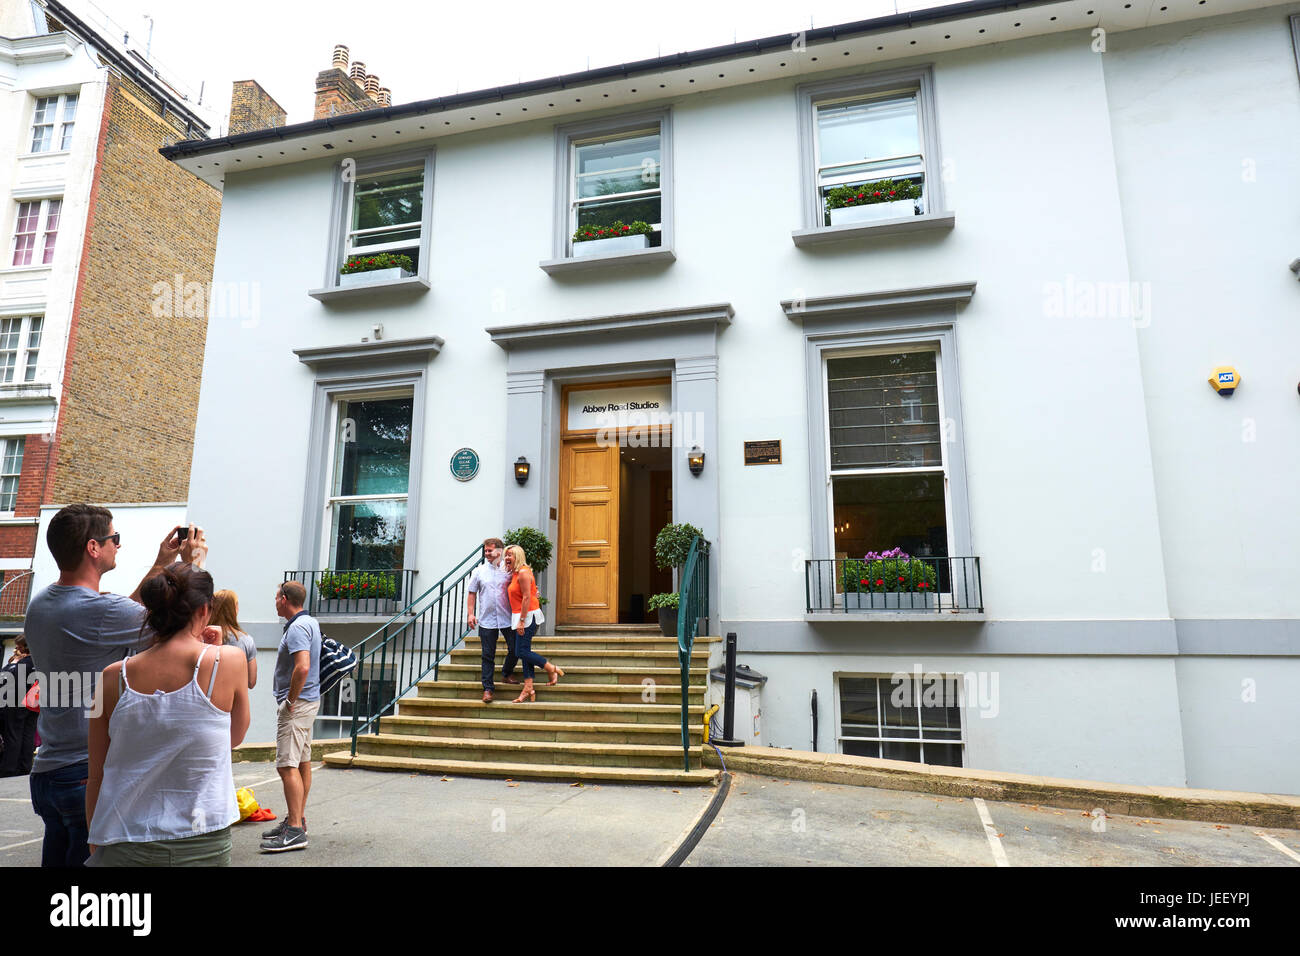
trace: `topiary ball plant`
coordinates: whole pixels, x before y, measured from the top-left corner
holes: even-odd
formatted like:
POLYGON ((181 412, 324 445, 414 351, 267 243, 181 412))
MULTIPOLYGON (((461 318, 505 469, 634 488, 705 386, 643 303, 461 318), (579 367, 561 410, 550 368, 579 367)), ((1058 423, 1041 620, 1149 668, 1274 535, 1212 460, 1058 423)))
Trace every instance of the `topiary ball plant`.
POLYGON ((552 543, 541 531, 530 527, 522 527, 509 530, 503 535, 503 540, 506 545, 517 545, 523 549, 526 560, 536 574, 540 575, 549 565, 552 555, 552 543))
POLYGON ((685 564, 689 556, 691 543, 696 536, 702 536, 702 531, 691 524, 668 524, 657 535, 655 545, 656 566, 661 570, 676 569, 685 564))

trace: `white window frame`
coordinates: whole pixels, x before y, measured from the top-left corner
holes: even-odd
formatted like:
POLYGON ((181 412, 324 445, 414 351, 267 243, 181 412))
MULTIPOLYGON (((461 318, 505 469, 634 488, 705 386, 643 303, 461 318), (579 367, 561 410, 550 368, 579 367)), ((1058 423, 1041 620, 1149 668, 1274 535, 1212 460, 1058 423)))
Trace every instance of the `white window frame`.
POLYGON ((50 262, 45 262, 44 257, 50 234, 49 225, 51 203, 59 203, 58 218, 54 232, 55 240, 53 252, 57 250, 57 236, 62 223, 63 196, 51 196, 38 199, 30 199, 18 200, 14 213, 13 228, 8 256, 4 268, 50 268, 53 264, 53 255, 50 262), (22 213, 22 206, 33 204, 38 206, 37 219, 32 250, 32 259, 37 261, 18 263, 14 261, 18 251, 19 225, 22 213))
POLYGON ((12 507, 4 508, 4 495, 0 492, 0 515, 11 516, 15 513, 21 473, 25 452, 25 437, 5 437, 0 448, 0 487, 6 478, 14 477, 14 501, 12 507), (18 472, 10 472, 4 469, 4 464, 9 460, 10 443, 16 443, 18 447, 18 472))
POLYGON ((429 282, 431 250, 434 164, 434 151, 431 147, 415 150, 344 158, 335 168, 335 181, 323 289, 330 290, 340 287, 340 270, 350 255, 375 253, 410 247, 413 243, 405 240, 362 247, 361 251, 353 248, 350 243, 351 227, 356 179, 423 166, 422 216, 420 221, 419 258, 416 275, 425 283, 429 282))
POLYGON ((0 316, 0 327, 6 322, 13 320, 19 322, 18 346, 13 350, 0 348, 0 355, 13 351, 15 358, 12 377, 4 379, 4 366, 0 363, 0 386, 30 384, 38 381, 40 343, 44 332, 44 315, 40 314, 0 316), (31 340, 36 337, 35 345, 31 340))
MULTIPOLYGON (((665 109, 628 114, 556 127, 555 198, 555 233, 553 243, 553 254, 556 259, 573 258, 571 237, 576 230, 576 209, 583 202, 577 199, 577 147, 601 140, 621 138, 658 130, 660 159, 658 191, 660 195, 660 249, 671 250, 673 243, 673 179, 671 110, 665 109)), ((607 201, 612 196, 600 196, 598 200, 607 201)))
POLYGON ((801 85, 796 89, 800 161, 800 191, 805 229, 826 228, 824 207, 820 192, 820 152, 817 111, 821 106, 875 99, 886 99, 910 93, 916 96, 923 175, 923 212, 928 215, 948 212, 944 189, 932 66, 922 66, 801 85))
POLYGON ((64 140, 69 138, 75 130, 76 116, 81 106, 79 89, 65 92, 50 92, 33 94, 32 114, 27 145, 28 155, 66 152, 71 149, 71 141, 64 145, 64 140), (55 99, 53 118, 49 122, 37 124, 36 119, 36 111, 42 99, 55 99), (50 145, 44 149, 35 149, 35 136, 37 127, 50 126, 50 145), (72 120, 67 118, 67 102, 70 96, 75 99, 72 120))
MULTIPOLYGON (((896 477, 917 474, 943 474, 945 524, 947 557, 965 556, 954 553, 953 512, 951 501, 949 474, 949 452, 943 438, 945 412, 943 367, 940 342, 924 342, 915 344, 880 344, 842 349, 826 349, 821 354, 821 388, 825 410, 823 437, 827 474, 825 504, 828 528, 830 527, 831 554, 834 555, 834 479, 841 477, 896 477), (938 393, 941 464, 910 467, 880 467, 835 469, 832 462, 831 427, 829 381, 829 361, 836 359, 925 351, 935 353, 936 388, 938 393)), ((881 541, 881 549, 895 546, 881 541)))
MULTIPOLYGON (((889 693, 893 691, 893 674, 869 673, 835 673, 835 727, 837 751, 844 755, 844 741, 859 741, 869 743, 915 743, 920 746, 922 760, 916 763, 925 766, 951 766, 946 764, 928 764, 923 762, 926 741, 920 711, 923 689, 914 673, 907 673, 907 679, 914 682, 913 693, 917 715, 917 726, 918 736, 914 738, 844 736, 843 731, 844 713, 842 679, 873 679, 886 682, 889 693)), ((934 676, 955 682, 960 727, 958 739, 934 739, 927 742, 937 745, 959 746, 962 759, 959 767, 966 767, 967 730, 965 682, 965 674, 937 671, 924 673, 921 677, 934 676)), ((878 728, 883 728, 882 713, 878 708, 878 728)), ((878 684, 877 691, 877 701, 883 699, 878 684)), ((883 759, 905 759, 896 757, 883 759)))
POLYGON ((409 548, 411 532, 410 510, 411 472, 415 463, 408 459, 408 492, 374 495, 333 495, 335 464, 338 459, 337 445, 341 437, 340 408, 346 402, 361 401, 369 399, 412 398, 412 454, 415 447, 414 423, 415 419, 415 389, 413 385, 388 388, 351 390, 331 395, 329 414, 331 441, 326 462, 324 507, 320 518, 322 531, 318 567, 346 571, 364 569, 337 568, 330 555, 334 544, 331 532, 334 505, 386 500, 407 502, 407 540, 404 546, 404 563, 410 565, 409 548))

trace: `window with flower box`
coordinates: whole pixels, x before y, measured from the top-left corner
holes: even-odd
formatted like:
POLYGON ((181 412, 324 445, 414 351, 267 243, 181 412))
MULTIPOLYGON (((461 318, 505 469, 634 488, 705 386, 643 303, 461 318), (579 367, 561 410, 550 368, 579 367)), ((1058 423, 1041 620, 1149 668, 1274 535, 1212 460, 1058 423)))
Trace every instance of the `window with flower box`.
POLYGON ((19 203, 16 217, 11 262, 12 266, 24 266, 50 264, 53 260, 61 213, 62 198, 51 198, 19 203))
POLYGON ((79 96, 76 92, 36 97, 29 150, 33 153, 68 150, 71 146, 79 96))
POLYGON ((642 254, 651 259, 671 259, 672 231, 671 160, 671 124, 668 110, 656 111, 562 126, 556 130, 556 230, 554 252, 557 262, 605 252, 642 254), (588 245, 605 239, 626 237, 635 240, 612 249, 608 245, 588 245))
POLYGON ((795 242, 822 241, 828 236, 808 233, 833 227, 874 226, 873 219, 909 229, 952 224, 946 211, 931 68, 920 67, 808 84, 798 89, 802 176, 804 184, 804 230, 795 232, 795 242), (852 215, 842 214, 850 208, 858 211, 852 215), (917 220, 899 225, 899 220, 917 220))
MULTIPOLYGON (((409 275, 375 276, 360 284, 361 293, 373 280, 388 285, 390 280, 399 280, 404 287, 418 285, 428 288, 434 155, 431 148, 377 156, 344 159, 337 168, 327 270, 323 286, 309 294, 324 301, 342 293, 356 293, 355 280, 343 281, 343 267, 363 259, 380 259, 375 265, 385 268, 399 268, 384 260, 397 255, 409 258, 409 275)), ((381 270, 366 268, 361 273, 381 270)))

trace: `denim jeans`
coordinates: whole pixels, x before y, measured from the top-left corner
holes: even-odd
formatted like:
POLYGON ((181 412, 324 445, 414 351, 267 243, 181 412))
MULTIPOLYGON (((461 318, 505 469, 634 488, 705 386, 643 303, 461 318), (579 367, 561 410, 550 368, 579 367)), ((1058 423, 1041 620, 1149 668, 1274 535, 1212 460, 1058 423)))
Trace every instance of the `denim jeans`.
POLYGON ((506 641, 506 651, 502 673, 503 678, 512 675, 517 662, 516 649, 516 633, 509 628, 490 628, 479 626, 479 633, 482 649, 482 664, 481 677, 484 690, 495 691, 494 680, 496 643, 498 632, 506 641))
POLYGON ((44 819, 45 829, 41 866, 46 867, 81 867, 88 857, 88 823, 85 816, 85 800, 88 762, 80 762, 42 773, 33 773, 29 776, 32 806, 35 812, 44 819))
POLYGON ((538 625, 534 622, 527 626, 522 636, 516 631, 512 631, 515 643, 515 651, 518 658, 522 663, 523 675, 526 680, 534 679, 535 668, 544 668, 547 663, 545 658, 531 650, 531 641, 538 629, 538 625))

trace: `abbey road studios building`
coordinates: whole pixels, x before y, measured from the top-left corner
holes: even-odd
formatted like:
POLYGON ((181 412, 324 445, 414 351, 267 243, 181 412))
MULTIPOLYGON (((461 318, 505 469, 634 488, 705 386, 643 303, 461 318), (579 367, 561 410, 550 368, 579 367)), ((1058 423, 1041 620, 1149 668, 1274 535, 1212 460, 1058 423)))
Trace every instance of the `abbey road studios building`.
POLYGON ((975 3, 753 41, 532 83, 367 110, 166 149, 164 155, 225 192, 213 280, 258 285, 258 312, 210 322, 188 507, 213 540, 210 565, 220 584, 235 588, 262 647, 279 635, 269 594, 287 572, 401 571, 375 610, 325 624, 332 636, 361 635, 436 581, 485 536, 526 525, 546 532, 556 553, 542 580, 550 627, 653 621, 647 598, 673 586, 653 560, 654 534, 668 522, 691 522, 711 541, 711 634, 737 633, 741 660, 768 677, 752 743, 1105 781, 1300 792, 1300 642, 1295 475, 1300 469, 1300 283, 1296 282, 1300 90, 1293 4, 1173 0, 1164 8, 1069 0, 1012 5, 975 3), (408 258, 382 272, 347 265, 381 252, 408 258))

